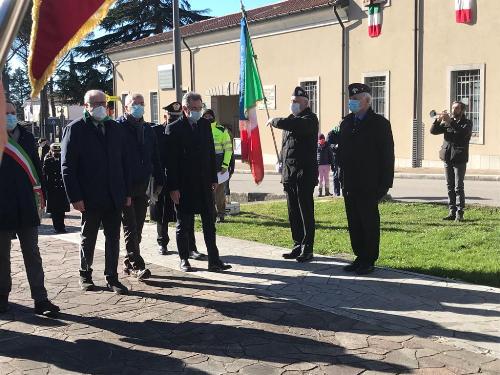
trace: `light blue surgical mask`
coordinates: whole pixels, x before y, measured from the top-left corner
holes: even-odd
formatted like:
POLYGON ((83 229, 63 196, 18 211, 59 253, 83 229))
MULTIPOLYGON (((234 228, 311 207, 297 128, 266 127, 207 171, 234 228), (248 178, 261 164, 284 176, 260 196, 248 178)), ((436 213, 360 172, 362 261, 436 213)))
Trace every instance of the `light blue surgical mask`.
POLYGON ((11 131, 15 129, 17 125, 18 121, 17 116, 12 114, 7 114, 6 117, 6 126, 8 131, 11 131))
POLYGON ((290 107, 291 113, 295 116, 297 116, 301 111, 300 104, 298 103, 292 103, 290 107))
POLYGON ((188 119, 192 124, 196 123, 201 118, 202 114, 202 112, 200 111, 190 111, 188 119))
POLYGON ((355 99, 349 99, 348 106, 349 106, 349 110, 353 113, 355 113, 355 114, 359 112, 361 108, 360 101, 355 99))
POLYGON ((144 113, 144 106, 140 105, 132 105, 130 114, 135 118, 137 119, 141 119, 143 117, 144 113))

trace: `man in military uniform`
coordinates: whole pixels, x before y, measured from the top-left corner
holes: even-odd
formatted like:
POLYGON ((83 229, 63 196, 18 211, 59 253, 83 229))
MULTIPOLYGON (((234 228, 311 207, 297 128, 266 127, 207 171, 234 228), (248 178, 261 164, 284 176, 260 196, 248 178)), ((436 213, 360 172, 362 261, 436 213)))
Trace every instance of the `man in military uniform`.
POLYGON ((189 92, 184 95, 182 104, 183 114, 178 120, 167 125, 165 130, 166 168, 166 186, 175 205, 177 219, 176 232, 176 240, 180 258, 180 269, 186 272, 193 271, 188 259, 193 249, 192 234, 194 230, 194 214, 200 214, 205 242, 208 254, 208 270, 212 272, 219 272, 232 268, 227 264, 223 263, 219 256, 219 251, 216 244, 216 231, 213 217, 214 209, 213 192, 217 186, 217 176, 213 138, 209 122, 201 117, 203 106, 201 95, 193 92, 189 92))
POLYGON ((299 262, 307 262, 313 260, 313 250, 315 230, 314 208, 313 191, 318 182, 317 153, 317 140, 319 128, 318 118, 312 111, 309 105, 309 99, 304 89, 296 86, 291 98, 291 115, 285 118, 276 118, 269 120, 268 124, 276 128, 284 130, 283 135, 281 158, 283 163, 282 174, 282 181, 287 198, 288 213, 294 245, 290 253, 283 254, 284 259, 295 259, 299 262))
POLYGON ((362 275, 374 272, 374 265, 379 255, 380 229, 380 219, 378 207, 378 203, 387 193, 392 186, 394 174, 394 145, 390 122, 382 116, 375 113, 371 107, 371 91, 368 86, 359 83, 349 84, 349 108, 351 113, 344 118, 340 126, 339 132, 334 130, 329 135, 329 143, 333 143, 334 136, 338 135, 338 154, 341 173, 342 188, 344 196, 351 245, 356 258, 352 263, 344 267, 344 271, 353 272, 362 275))
MULTIPOLYGON (((166 189, 162 189, 157 197, 150 199, 150 216, 152 220, 156 222, 157 228, 157 235, 158 251, 160 255, 168 255, 168 247, 170 240, 168 233, 168 222, 176 222, 175 215, 174 206, 166 189)), ((165 138, 165 129, 167 125, 177 120, 182 115, 182 105, 178 102, 173 102, 162 108, 165 112, 164 117, 165 123, 153 126, 152 128, 156 135, 159 144, 160 158, 163 170, 166 164, 166 150, 164 136, 165 138)), ((154 186, 153 191, 157 191, 157 182, 154 182, 154 186)))

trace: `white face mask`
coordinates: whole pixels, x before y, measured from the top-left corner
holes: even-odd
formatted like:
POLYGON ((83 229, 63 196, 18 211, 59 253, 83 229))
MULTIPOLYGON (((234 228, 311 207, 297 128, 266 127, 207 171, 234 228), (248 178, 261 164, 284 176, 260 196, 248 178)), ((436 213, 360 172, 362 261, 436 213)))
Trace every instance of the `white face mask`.
POLYGON ((103 120, 107 115, 106 108, 103 106, 93 108, 90 112, 90 115, 98 122, 103 120))
POLYGON ((299 103, 291 103, 290 109, 292 114, 295 116, 296 116, 301 112, 300 105, 299 103))

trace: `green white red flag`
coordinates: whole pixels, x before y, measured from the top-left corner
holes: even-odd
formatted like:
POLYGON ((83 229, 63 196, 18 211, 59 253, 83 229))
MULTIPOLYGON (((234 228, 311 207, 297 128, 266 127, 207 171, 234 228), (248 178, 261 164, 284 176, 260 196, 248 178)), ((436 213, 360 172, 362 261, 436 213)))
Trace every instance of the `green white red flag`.
POLYGON ((470 23, 472 20, 472 1, 474 0, 455 0, 456 22, 459 23, 470 23))
POLYGON ((241 22, 240 49, 240 119, 239 123, 240 127, 241 145, 242 161, 249 163, 255 183, 258 184, 264 179, 264 169, 262 151, 256 109, 257 102, 264 99, 264 95, 261 81, 255 60, 255 56, 248 28, 246 17, 242 17, 241 22))
POLYGON ((371 37, 378 37, 381 33, 382 29, 382 25, 381 8, 380 4, 371 4, 373 5, 369 5, 368 12, 369 35, 371 37))

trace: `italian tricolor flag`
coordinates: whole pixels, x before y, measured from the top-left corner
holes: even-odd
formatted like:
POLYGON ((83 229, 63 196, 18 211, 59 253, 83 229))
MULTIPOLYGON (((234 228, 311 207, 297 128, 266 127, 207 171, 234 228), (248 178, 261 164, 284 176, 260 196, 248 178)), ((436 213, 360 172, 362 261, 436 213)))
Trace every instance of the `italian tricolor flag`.
POLYGON ((474 0, 455 0, 456 20, 457 23, 470 23, 472 20, 472 1, 474 0))
POLYGON ((374 4, 369 6, 369 15, 368 19, 369 25, 369 36, 372 37, 377 37, 381 34, 382 26, 381 12, 381 8, 380 4, 374 4))

